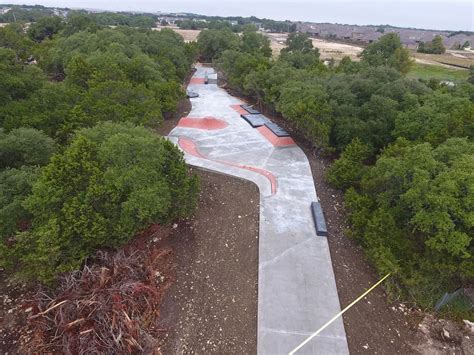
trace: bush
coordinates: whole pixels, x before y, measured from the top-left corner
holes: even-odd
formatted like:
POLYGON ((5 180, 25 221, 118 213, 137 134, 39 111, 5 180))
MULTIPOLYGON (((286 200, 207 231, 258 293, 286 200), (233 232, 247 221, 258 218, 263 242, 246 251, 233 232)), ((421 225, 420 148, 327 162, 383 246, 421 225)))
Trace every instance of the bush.
POLYGON ((16 235, 15 254, 22 265, 22 275, 36 277, 43 281, 51 281, 58 273, 77 269, 86 258, 99 248, 119 246, 131 239, 137 232, 152 223, 166 223, 189 214, 195 206, 197 193, 197 177, 188 175, 181 152, 170 142, 141 127, 107 122, 92 128, 79 131, 68 148, 63 152, 54 156, 44 169, 34 186, 32 194, 25 202, 25 206, 33 216, 33 230, 16 235))
POLYGON ((466 139, 452 138, 436 148, 432 148, 428 143, 416 144, 400 139, 394 144, 386 148, 373 167, 369 169, 362 179, 358 190, 350 189, 346 194, 346 204, 348 208, 352 234, 358 238, 381 273, 392 272, 403 288, 405 295, 422 306, 429 307, 445 292, 451 292, 461 286, 471 284, 474 279, 473 244, 474 226, 472 214, 474 193, 474 144, 466 139))
POLYGON ((7 168, 19 168, 24 165, 43 165, 47 163, 55 148, 54 141, 43 133, 35 129, 29 128, 19 128, 13 130, 7 134, 0 130, 0 171, 7 168))
POLYGON ((0 172, 0 241, 2 241, 16 232, 18 222, 27 221, 30 216, 28 212, 23 206, 23 202, 31 191, 32 186, 38 177, 39 167, 29 167, 25 166, 19 169, 10 169, 0 172))
POLYGON ((341 155, 341 157, 332 164, 327 173, 327 178, 330 184, 335 187, 341 189, 347 189, 350 187, 357 186, 363 176, 366 169, 364 162, 370 155, 370 149, 357 138, 348 145, 346 147, 341 155))
POLYGON ((225 29, 227 30, 203 30, 199 35, 197 41, 201 57, 204 61, 209 62, 214 60, 220 57, 223 52, 230 49, 237 49, 239 46, 240 39, 238 35, 234 34, 231 30, 225 29))

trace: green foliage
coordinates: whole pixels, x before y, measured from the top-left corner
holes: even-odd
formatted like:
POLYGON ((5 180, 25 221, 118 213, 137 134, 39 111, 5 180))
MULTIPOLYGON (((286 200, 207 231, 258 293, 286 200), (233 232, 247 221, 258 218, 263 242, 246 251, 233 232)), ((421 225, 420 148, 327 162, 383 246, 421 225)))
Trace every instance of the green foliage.
POLYGON ((410 69, 414 62, 410 57, 408 50, 402 46, 399 35, 395 33, 388 33, 380 38, 378 41, 371 44, 361 53, 362 61, 367 63, 372 66, 387 65, 395 68, 401 72, 406 74, 410 69))
POLYGON ((329 142, 329 123, 331 108, 329 104, 327 95, 321 86, 310 83, 296 82, 292 81, 281 88, 281 95, 278 102, 277 109, 303 133, 305 137, 318 146, 328 148, 329 142))
POLYGON ((192 46, 186 45, 181 37, 171 30, 155 31, 136 30, 124 27, 116 29, 96 29, 92 31, 84 14, 72 15, 64 31, 54 36, 54 40, 45 39, 32 50, 42 68, 51 76, 63 82, 59 83, 50 83, 36 65, 26 65, 16 56, 15 49, 20 50, 21 46, 16 44, 18 38, 27 37, 13 29, 8 30, 4 41, 14 49, 0 49, 0 74, 4 74, 0 80, 0 125, 9 130, 23 126, 36 128, 43 131, 61 143, 67 142, 76 128, 89 127, 105 120, 155 125, 161 122, 163 114, 175 110, 179 100, 184 94, 180 84, 196 55, 192 46), (72 22, 76 28, 68 27, 72 22), (87 27, 86 31, 76 31, 87 27), (65 37, 67 31, 71 32, 65 37))
POLYGON ((199 34, 197 42, 199 49, 200 55, 203 61, 210 62, 220 57, 223 52, 230 49, 238 49, 240 40, 238 36, 229 30, 204 30, 199 34))
POLYGON ((57 16, 51 17, 44 17, 40 19, 36 22, 31 25, 28 30, 28 35, 33 41, 40 42, 47 38, 52 39, 53 35, 59 32, 64 26, 64 24, 61 18, 57 16))
POLYGON ((35 22, 41 19, 41 18, 48 17, 53 15, 53 10, 40 5, 29 6, 25 5, 23 6, 11 6, 9 11, 5 13, 0 15, 0 23, 25 22, 35 22))
POLYGON ((385 150, 376 163, 363 177, 358 191, 349 190, 346 197, 346 204, 350 212, 349 220, 352 226, 352 232, 361 242, 381 272, 397 271, 395 275, 408 294, 424 306, 432 306, 433 302, 445 291, 454 289, 465 283, 469 283, 474 278, 472 256, 474 249, 472 241, 474 224, 472 216, 474 196, 474 144, 465 139, 451 138, 434 150, 428 143, 414 145, 405 140, 401 139, 385 150))
POLYGON ((244 86, 247 75, 253 72, 263 71, 268 68, 270 64, 267 58, 260 54, 258 55, 231 50, 226 50, 222 55, 218 61, 218 66, 225 72, 228 81, 231 86, 242 91, 244 86))
POLYGON ((314 50, 312 42, 308 35, 304 33, 297 32, 293 32, 288 35, 286 42, 286 47, 282 49, 282 53, 289 52, 301 52, 306 53, 310 52, 314 50))
POLYGON ((400 112, 396 119, 393 135, 404 137, 411 140, 418 141, 425 141, 435 145, 440 144, 450 137, 468 137, 474 140, 474 103, 467 98, 461 97, 454 97, 450 94, 438 92, 424 97, 422 103, 404 112, 400 112))
POLYGON ((34 44, 32 40, 24 35, 24 27, 20 24, 14 23, 6 26, 0 29, 0 49, 4 49, 7 48, 13 50, 15 54, 16 60, 26 61, 34 44))
POLYGON ((424 81, 435 80, 439 84, 440 81, 451 81, 454 83, 459 84, 468 80, 469 76, 469 71, 461 69, 455 69, 434 65, 428 65, 420 64, 416 63, 408 73, 407 76, 409 78, 420 79, 424 81))
POLYGON ((392 272, 395 277, 389 289, 405 299, 429 308, 444 293, 473 282, 474 195, 474 144, 474 86, 463 79, 452 87, 410 79, 403 75, 411 68, 412 61, 396 34, 389 33, 363 51, 361 63, 345 58, 336 66, 323 69, 309 39, 303 35, 292 34, 287 47, 277 60, 271 60, 265 65, 258 65, 258 55, 233 51, 225 51, 219 63, 232 87, 243 88, 244 93, 282 114, 311 144, 330 152, 334 150, 342 153, 327 172, 327 179, 335 187, 346 190, 345 196, 351 235, 359 241, 380 273, 392 272))
MULTIPOLYGON (((27 222, 31 216, 29 212, 23 207, 23 202, 31 192, 32 187, 38 176, 39 168, 34 166, 23 166, 20 168, 9 168, 0 172, 0 256, 7 252, 7 250, 1 250, 4 248, 9 249, 5 244, 7 238, 13 235, 18 230, 18 225, 22 222, 27 222)), ((6 257, 0 257, 0 266, 7 262, 6 257)))
MULTIPOLYGON (((11 101, 15 100, 24 99, 31 95, 43 85, 45 78, 41 70, 34 66, 24 66, 13 49, 0 48, 0 104, 4 105, 11 101)), ((0 126, 3 119, 1 110, 2 106, 0 106, 0 126)))
POLYGON ((370 156, 370 149, 357 138, 344 148, 344 150, 339 159, 332 164, 327 173, 327 179, 331 185, 339 189, 347 189, 356 185, 357 187, 367 168, 364 164, 365 160, 370 156))
POLYGON ((34 186, 32 195, 27 198, 24 204, 33 216, 33 230, 16 235, 14 256, 21 262, 23 275, 38 278, 43 281, 50 281, 58 273, 75 269, 98 248, 118 246, 128 241, 136 232, 152 223, 167 223, 178 217, 183 217, 192 211, 196 202, 197 178, 188 176, 182 154, 173 144, 143 128, 109 123, 104 123, 93 128, 80 131, 64 152, 53 156, 51 163, 44 168, 34 186))
MULTIPOLYGON (((196 45, 185 43, 179 35, 172 31, 137 30, 129 27, 102 28, 97 24, 108 19, 73 12, 65 25, 56 17, 46 17, 33 24, 27 34, 20 25, 10 25, 0 30, 0 258, 2 267, 18 268, 25 276, 51 282, 58 273, 76 268, 100 247, 112 247, 121 245, 150 223, 166 223, 191 213, 196 201, 197 182, 195 177, 188 176, 182 155, 173 144, 137 125, 157 125, 165 113, 173 111, 183 94, 181 84, 196 56, 196 45), (49 160, 56 146, 59 152, 49 160)), ((144 17, 131 16, 138 21, 144 17)))
POLYGON ((1 171, 7 168, 19 168, 24 165, 33 166, 45 165, 49 160, 49 158, 55 149, 53 140, 41 132, 30 128, 18 128, 6 134, 0 128, 0 171, 1 171))
POLYGON ((436 35, 433 39, 433 40, 427 43, 423 42, 420 43, 418 47, 417 51, 421 53, 441 54, 445 53, 446 49, 443 43, 443 39, 440 35, 436 35))
POLYGON ((91 32, 96 32, 98 28, 97 22, 90 16, 84 13, 78 12, 71 12, 68 16, 65 27, 62 34, 66 37, 78 32, 87 30, 91 32))
POLYGON ((248 53, 256 55, 260 54, 266 57, 271 57, 272 51, 270 45, 270 40, 265 36, 259 33, 254 30, 244 30, 240 47, 242 51, 248 53))
POLYGON ((137 125, 156 125, 162 121, 162 113, 161 108, 152 91, 143 86, 134 86, 130 83, 125 81, 111 81, 106 79, 102 80, 88 91, 83 100, 78 107, 79 113, 87 123, 85 126, 92 126, 97 123, 105 121, 122 122, 131 122, 137 125))
POLYGON ((127 26, 139 28, 151 28, 156 27, 157 16, 149 14, 137 14, 122 12, 124 13, 106 12, 102 12, 100 13, 94 13, 90 15, 98 25, 107 26, 127 26))
POLYGON ((23 207, 23 202, 31 192, 32 186, 38 176, 39 170, 39 166, 46 164, 54 150, 54 143, 51 139, 39 131, 28 128, 19 128, 7 134, 0 129, 0 261, 0 265, 7 266, 12 260, 7 256, 10 255, 10 249, 8 245, 8 238, 13 235, 21 224, 27 224, 31 214, 23 207))

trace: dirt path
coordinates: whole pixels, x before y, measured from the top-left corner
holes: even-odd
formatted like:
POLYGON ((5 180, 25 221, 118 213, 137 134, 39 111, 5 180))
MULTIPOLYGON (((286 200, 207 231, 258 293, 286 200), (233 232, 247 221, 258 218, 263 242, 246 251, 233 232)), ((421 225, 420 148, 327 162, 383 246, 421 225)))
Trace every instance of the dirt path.
POLYGON ((176 283, 170 288, 161 309, 162 327, 167 330, 162 348, 163 354, 192 354, 196 353, 235 354, 252 354, 256 352, 258 250, 259 194, 257 187, 250 182, 217 174, 198 171, 202 184, 198 210, 192 219, 177 224, 174 235, 169 239, 174 250, 177 267, 176 283))

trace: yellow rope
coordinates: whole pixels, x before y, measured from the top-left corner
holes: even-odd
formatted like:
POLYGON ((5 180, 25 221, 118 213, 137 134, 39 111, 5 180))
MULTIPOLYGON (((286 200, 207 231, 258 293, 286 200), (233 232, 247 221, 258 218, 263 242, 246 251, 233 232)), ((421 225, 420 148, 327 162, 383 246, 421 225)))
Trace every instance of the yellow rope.
POLYGON ((364 297, 373 290, 379 285, 387 278, 389 277, 391 273, 389 273, 385 276, 370 288, 341 311, 325 324, 318 330, 304 341, 297 347, 288 354, 289 355, 293 355, 307 343, 321 332, 335 320, 343 314, 364 297))

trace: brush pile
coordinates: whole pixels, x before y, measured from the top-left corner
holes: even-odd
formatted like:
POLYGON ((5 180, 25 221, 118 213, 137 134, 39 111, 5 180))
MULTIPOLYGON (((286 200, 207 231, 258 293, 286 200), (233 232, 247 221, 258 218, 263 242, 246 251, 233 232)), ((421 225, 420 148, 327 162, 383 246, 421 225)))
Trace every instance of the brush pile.
POLYGON ((82 270, 65 275, 53 297, 46 292, 39 292, 32 303, 32 314, 30 318, 30 327, 34 336, 30 346, 31 350, 41 353, 90 354, 112 354, 135 353, 160 354, 159 347, 160 333, 167 330, 157 328, 160 304, 172 281, 171 249, 153 244, 151 238, 147 238, 146 246, 129 252, 125 249, 114 252, 99 252, 94 259, 93 265, 84 266, 82 270))

